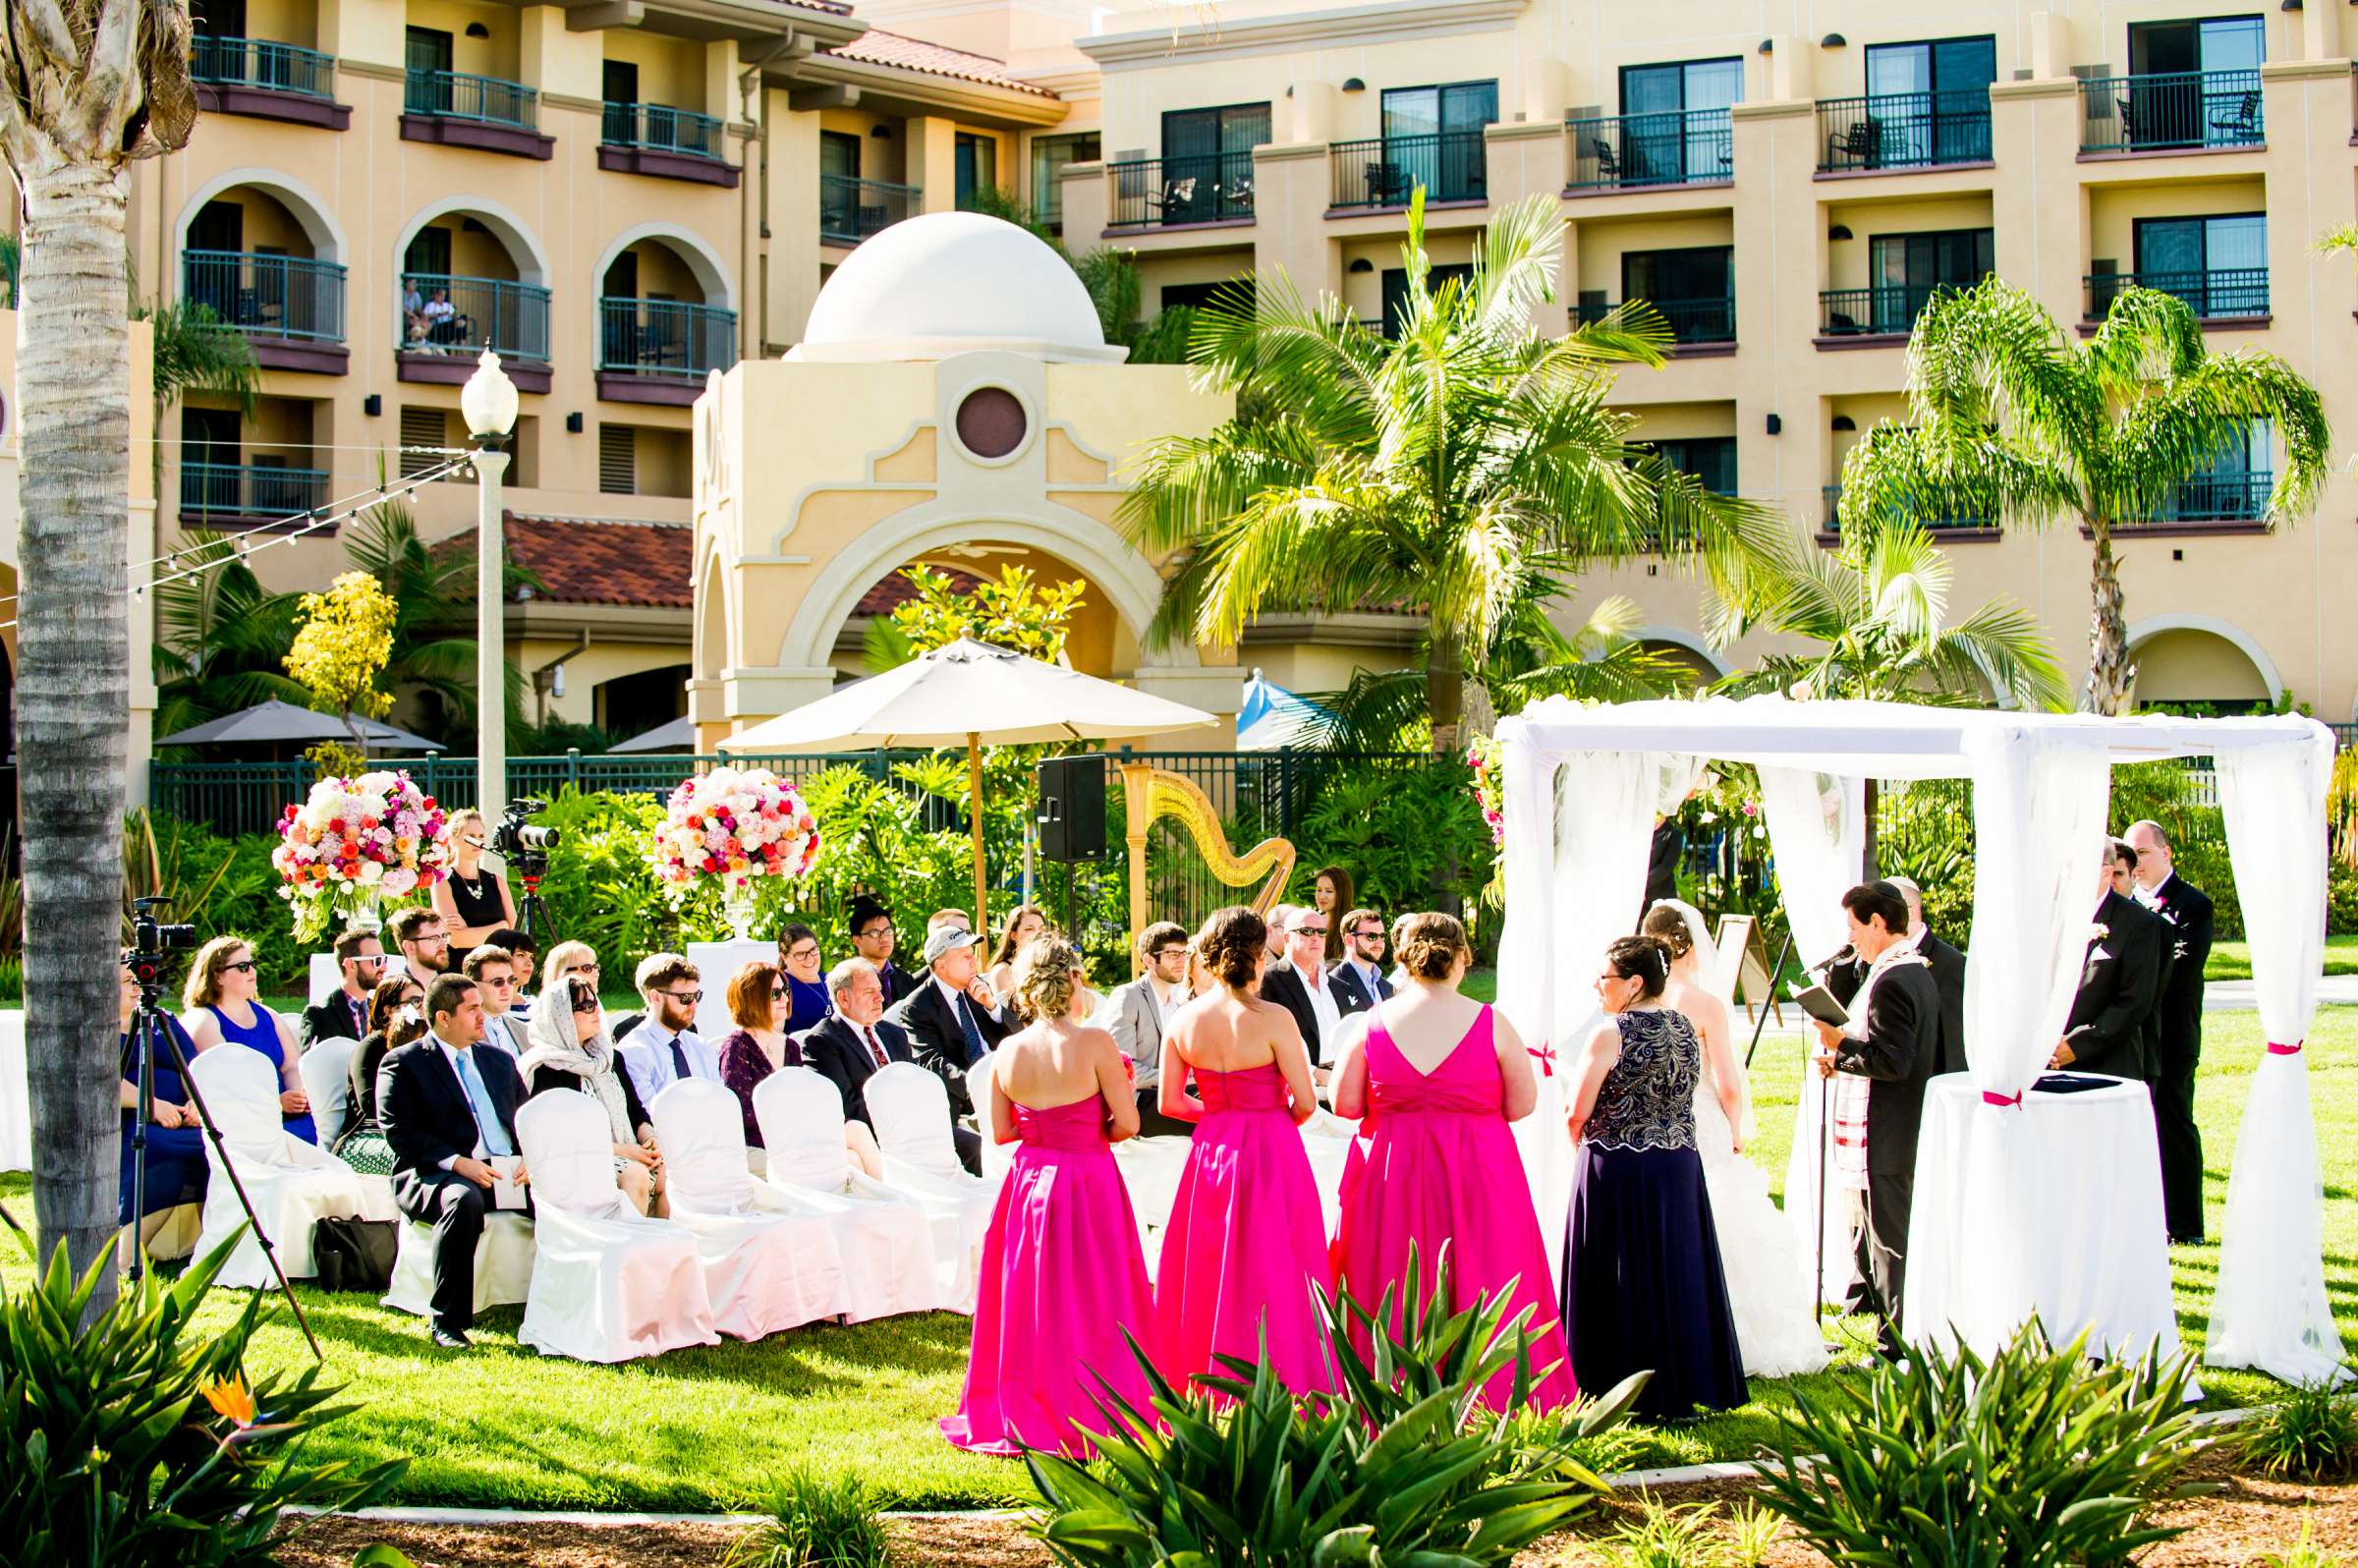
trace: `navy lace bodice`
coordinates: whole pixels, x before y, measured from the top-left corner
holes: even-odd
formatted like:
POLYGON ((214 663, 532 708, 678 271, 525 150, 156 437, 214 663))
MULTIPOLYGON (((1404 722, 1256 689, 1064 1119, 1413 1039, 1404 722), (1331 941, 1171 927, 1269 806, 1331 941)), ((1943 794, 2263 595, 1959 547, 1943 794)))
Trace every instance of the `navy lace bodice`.
POLYGON ((1702 1062, 1702 1044, 1691 1023, 1683 1014, 1667 1010, 1624 1012, 1614 1016, 1620 1036, 1620 1056, 1601 1084, 1585 1135, 1588 1141, 1601 1147, 1635 1149, 1696 1148, 1694 1098, 1702 1062))

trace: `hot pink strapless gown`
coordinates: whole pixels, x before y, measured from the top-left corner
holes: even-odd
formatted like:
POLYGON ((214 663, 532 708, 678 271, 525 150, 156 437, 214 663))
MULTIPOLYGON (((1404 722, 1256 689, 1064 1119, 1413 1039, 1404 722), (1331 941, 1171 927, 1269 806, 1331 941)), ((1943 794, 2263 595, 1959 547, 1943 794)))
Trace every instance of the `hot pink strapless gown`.
MULTIPOLYGON (((1418 1072, 1389 1037, 1378 1013, 1372 1015, 1367 1041, 1368 1100, 1366 1158, 1352 1160, 1343 1180, 1339 1248, 1341 1281, 1359 1302, 1373 1310, 1386 1289, 1400 1289, 1412 1242, 1428 1290, 1444 1244, 1450 1260, 1452 1308, 1460 1311, 1480 1295, 1496 1295, 1513 1280, 1513 1311, 1528 1307, 1534 1371, 1551 1368, 1534 1386, 1533 1404, 1543 1410, 1567 1403, 1577 1394, 1543 1244, 1520 1155, 1505 1117, 1489 1008, 1485 1006, 1469 1033, 1430 1075, 1418 1072)), ((1501 1372, 1485 1391, 1485 1402, 1497 1409, 1511 1390, 1511 1373, 1501 1372)))
POLYGON ((1200 1373, 1218 1371, 1214 1353, 1260 1362, 1264 1323, 1270 1367, 1295 1394, 1331 1391, 1333 1376, 1314 1288, 1333 1289, 1319 1195, 1280 1069, 1270 1063, 1227 1073, 1190 1068, 1205 1104, 1163 1240, 1155 1287, 1157 1365, 1177 1386, 1200 1373))
POLYGON ((938 1423, 949 1441, 973 1452, 1013 1455, 1032 1447, 1086 1458, 1091 1446, 1085 1434, 1112 1428, 1097 1403, 1106 1383, 1144 1413, 1150 1386, 1122 1333, 1126 1327, 1151 1353, 1152 1300, 1128 1191, 1107 1146, 1101 1097, 1045 1109, 1014 1107, 1021 1142, 994 1211, 982 1259, 970 1363, 958 1413, 938 1423))

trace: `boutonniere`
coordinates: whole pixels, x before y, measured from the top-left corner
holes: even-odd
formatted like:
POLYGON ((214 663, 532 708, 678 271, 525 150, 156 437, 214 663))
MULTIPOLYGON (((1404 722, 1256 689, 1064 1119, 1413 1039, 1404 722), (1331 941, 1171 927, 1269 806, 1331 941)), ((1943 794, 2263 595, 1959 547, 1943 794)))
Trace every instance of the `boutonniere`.
POLYGON ((2110 932, 2108 924, 2102 922, 2092 924, 2090 934, 2091 940, 2099 942, 2108 939, 2110 932))

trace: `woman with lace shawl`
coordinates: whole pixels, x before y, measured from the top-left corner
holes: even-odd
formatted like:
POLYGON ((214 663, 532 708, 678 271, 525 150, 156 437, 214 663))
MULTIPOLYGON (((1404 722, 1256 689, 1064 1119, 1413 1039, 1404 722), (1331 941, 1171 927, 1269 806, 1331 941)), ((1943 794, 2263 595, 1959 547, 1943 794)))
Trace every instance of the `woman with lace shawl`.
POLYGON ((626 1198, 641 1214, 664 1214, 665 1208, 660 1183, 661 1168, 650 1120, 607 1033, 596 990, 585 977, 569 974, 547 985, 533 1005, 528 1032, 529 1048, 519 1063, 530 1095, 556 1090, 574 1090, 588 1094, 604 1109, 611 1127, 618 1181, 626 1198))

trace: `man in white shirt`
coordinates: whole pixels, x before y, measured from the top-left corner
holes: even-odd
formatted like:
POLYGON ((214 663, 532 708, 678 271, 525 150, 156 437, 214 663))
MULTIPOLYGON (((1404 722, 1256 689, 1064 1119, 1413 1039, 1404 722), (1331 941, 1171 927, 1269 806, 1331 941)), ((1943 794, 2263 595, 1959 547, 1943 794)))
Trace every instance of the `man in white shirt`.
POLYGON ((1159 1109, 1159 1061, 1162 1039, 1172 1018, 1191 995, 1187 980, 1188 944, 1184 927, 1165 921, 1146 927, 1138 949, 1147 973, 1110 993, 1108 1026, 1121 1049, 1133 1059, 1143 1136, 1192 1136, 1193 1125, 1163 1116, 1159 1109))
POLYGON ((646 1008, 644 1019, 618 1047, 643 1105, 650 1106, 656 1094, 682 1077, 720 1082, 716 1048, 701 1039, 692 1029, 702 995, 700 970, 682 955, 660 951, 643 960, 635 973, 635 984, 646 1008))
POLYGON ((1371 1009, 1393 994, 1393 986, 1380 968, 1386 940, 1381 915, 1372 909, 1352 909, 1343 919, 1343 959, 1333 970, 1328 984, 1343 1017, 1371 1009))

